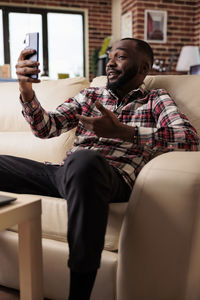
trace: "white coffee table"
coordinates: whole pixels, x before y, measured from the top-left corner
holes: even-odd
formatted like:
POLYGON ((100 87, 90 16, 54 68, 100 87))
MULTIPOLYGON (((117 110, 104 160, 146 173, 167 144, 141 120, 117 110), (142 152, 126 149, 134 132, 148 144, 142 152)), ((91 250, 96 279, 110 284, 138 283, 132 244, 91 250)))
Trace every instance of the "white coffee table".
MULTIPOLYGON (((4 230, 18 223, 19 239, 19 271, 20 293, 20 300, 39 300, 43 299, 43 285, 42 262, 42 255, 41 232, 41 200, 35 196, 30 196, 18 195, 17 200, 12 203, 2 207, 0 207, 0 231, 4 230)), ((7 194, 1 192, 0 194, 7 194)))

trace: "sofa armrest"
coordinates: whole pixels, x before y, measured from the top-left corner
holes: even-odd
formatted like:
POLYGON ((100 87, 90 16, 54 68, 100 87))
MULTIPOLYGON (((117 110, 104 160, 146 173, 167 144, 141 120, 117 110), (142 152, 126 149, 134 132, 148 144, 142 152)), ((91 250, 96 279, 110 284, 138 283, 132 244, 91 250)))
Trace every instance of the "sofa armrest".
POLYGON ((117 278, 118 300, 131 300, 135 299, 146 300, 196 300, 200 299, 200 152, 171 152, 157 157, 151 161, 143 168, 136 181, 130 200, 124 220, 120 237, 119 258, 119 264, 117 278))

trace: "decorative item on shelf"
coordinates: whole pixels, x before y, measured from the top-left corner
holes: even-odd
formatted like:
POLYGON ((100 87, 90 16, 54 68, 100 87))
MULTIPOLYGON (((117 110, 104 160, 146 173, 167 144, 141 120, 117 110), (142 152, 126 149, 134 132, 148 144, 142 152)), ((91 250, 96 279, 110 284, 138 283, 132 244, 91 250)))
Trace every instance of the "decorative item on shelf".
POLYGON ((170 72, 172 68, 172 64, 173 64, 175 58, 175 54, 174 53, 171 57, 169 64, 166 68, 166 72, 170 72))
POLYGON ((111 45, 111 36, 107 37, 103 40, 103 42, 99 53, 99 57, 106 55, 107 48, 108 49, 111 45))
POLYGON ((152 69, 159 72, 165 72, 166 70, 165 63, 165 59, 156 59, 153 65, 152 69))
POLYGON ((184 46, 181 50, 181 51, 176 68, 177 71, 185 71, 189 72, 190 68, 191 67, 189 66, 196 65, 200 64, 200 59, 199 48, 196 46, 184 46))
POLYGON ((10 68, 10 64, 3 64, 5 65, 1 65, 0 68, 0 78, 10 78, 11 76, 10 68))
POLYGON ((165 64, 165 59, 161 59, 160 62, 160 67, 159 72, 165 72, 166 71, 165 64))
POLYGON ((108 50, 111 46, 112 41, 112 37, 111 36, 104 38, 102 45, 100 49, 95 49, 92 51, 91 60, 91 70, 94 76, 98 76, 105 75, 105 70, 107 62, 108 54, 108 50))
POLYGON ((153 70, 159 71, 160 65, 160 60, 158 59, 156 59, 152 67, 153 70))
POLYGON ((58 79, 64 79, 69 78, 69 74, 67 73, 58 73, 58 79))

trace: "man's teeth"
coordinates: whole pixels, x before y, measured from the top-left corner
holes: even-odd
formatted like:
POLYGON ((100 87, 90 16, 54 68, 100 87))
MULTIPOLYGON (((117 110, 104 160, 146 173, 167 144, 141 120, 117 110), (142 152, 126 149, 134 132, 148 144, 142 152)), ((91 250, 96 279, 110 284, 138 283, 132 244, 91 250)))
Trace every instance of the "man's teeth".
POLYGON ((109 71, 109 75, 114 75, 119 73, 115 71, 111 71, 110 73, 109 71))

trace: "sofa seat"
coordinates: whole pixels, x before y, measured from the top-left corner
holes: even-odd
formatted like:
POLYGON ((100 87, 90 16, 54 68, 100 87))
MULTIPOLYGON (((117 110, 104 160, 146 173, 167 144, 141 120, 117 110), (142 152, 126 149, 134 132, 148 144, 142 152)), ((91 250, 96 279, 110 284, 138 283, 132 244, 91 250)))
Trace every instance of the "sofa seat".
MULTIPOLYGON (((67 243, 54 240, 51 238, 42 238, 43 262, 43 274, 44 294, 45 298, 52 300, 66 300, 69 292, 69 268, 67 267, 68 247, 67 243)), ((0 284, 4 286, 16 289, 19 289, 18 264, 18 233, 9 230, 0 232, 0 260, 1 264, 0 273, 0 284)), ((118 260, 118 254, 114 252, 103 250, 102 255, 101 264, 92 293, 91 300, 115 300, 117 287, 116 284, 116 279, 118 260)))
MULTIPOLYGON (((67 242, 67 202, 65 199, 53 197, 39 195, 35 195, 36 198, 40 198, 42 201, 42 236, 45 238, 63 242, 67 242)), ((107 227, 105 239, 104 249, 108 251, 117 251, 118 249, 119 235, 122 224, 123 218, 127 207, 127 203, 111 203, 109 206, 109 214, 107 227)), ((15 193, 1 192, 1 194, 9 195, 18 198, 22 197, 29 202, 29 197, 35 196, 31 195, 22 194, 20 195, 15 193)), ((18 232, 18 226, 16 225, 8 229, 11 231, 18 232)))

